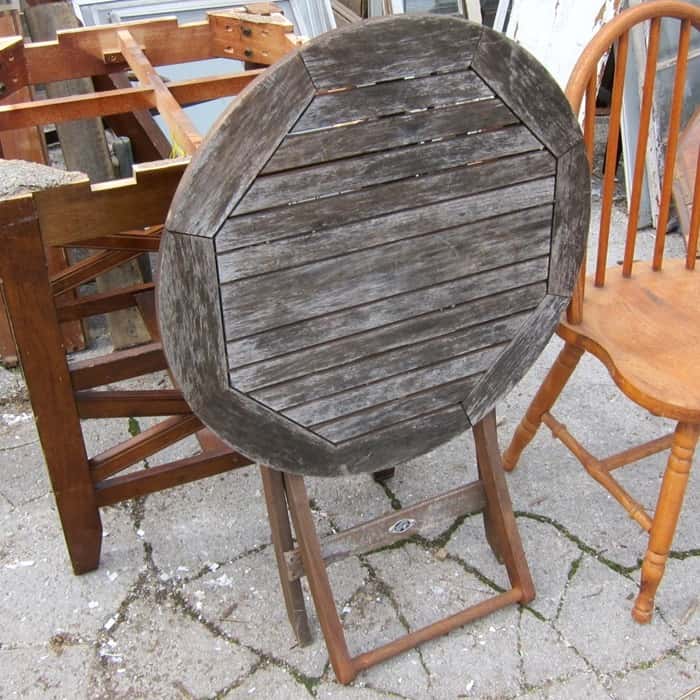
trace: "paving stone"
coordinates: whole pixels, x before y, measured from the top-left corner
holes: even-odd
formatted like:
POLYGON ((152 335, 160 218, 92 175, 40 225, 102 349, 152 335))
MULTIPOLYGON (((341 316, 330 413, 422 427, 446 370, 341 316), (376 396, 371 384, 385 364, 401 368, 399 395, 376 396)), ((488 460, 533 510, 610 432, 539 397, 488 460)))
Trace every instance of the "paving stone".
POLYGON ((213 695, 244 677, 259 658, 246 649, 214 635, 203 625, 191 619, 176 608, 168 598, 160 599, 151 594, 143 595, 129 606, 118 626, 102 640, 100 651, 110 678, 108 686, 114 698, 165 698, 213 695))
MULTIPOLYGON (((472 686, 479 695, 514 693, 519 686, 517 640, 518 607, 512 606, 421 646, 421 655, 430 673, 431 692, 437 697, 456 697, 472 686)), ((451 560, 439 561, 430 553, 410 543, 402 548, 368 556, 369 561, 393 592, 400 609, 412 631, 417 629, 487 598, 495 592, 451 560)))
POLYGON ((623 678, 613 678, 611 684, 611 694, 619 700, 635 700, 642 697, 657 698, 677 698, 700 685, 700 672, 691 664, 677 658, 669 657, 645 668, 635 669, 626 673, 623 678))
POLYGON ((94 651, 91 646, 78 642, 73 638, 54 639, 53 644, 14 649, 0 649, 0 696, 6 700, 17 698, 24 700, 87 700, 92 697, 88 687, 88 669, 94 657, 94 651))
MULTIPOLYGON (((382 586, 373 581, 369 581, 356 594, 344 609, 344 627, 350 655, 356 655, 393 641, 406 634, 407 631, 382 586)), ((409 695, 413 698, 431 698, 430 687, 430 680, 423 665, 418 651, 412 650, 362 672, 357 680, 370 687, 388 694, 392 693, 402 696, 409 695)))
POLYGON ((549 683, 523 696, 529 700, 572 700, 580 698, 586 698, 586 700, 611 700, 613 697, 607 689, 603 686, 594 673, 589 671, 562 681, 549 683))
POLYGON ((637 585, 590 557, 584 557, 568 588, 560 616, 555 626, 560 630, 565 638, 600 672, 610 673, 655 660, 677 645, 669 626, 657 615, 651 625, 640 625, 633 621, 630 613, 637 590, 637 585))
MULTIPOLYGON (((11 504, 18 506, 46 495, 50 490, 50 486, 43 455, 34 423, 30 413, 31 409, 27 406, 22 411, 5 414, 19 418, 27 415, 27 419, 10 426, 0 425, 0 472, 3 476, 0 485, 0 491, 11 504)), ((4 412, 6 407, 0 407, 0 413, 4 412)))
POLYGON ((227 700, 250 698, 265 700, 294 700, 314 697, 301 682, 296 680, 288 673, 277 667, 266 665, 259 669, 254 673, 246 678, 242 683, 224 695, 227 700))
MULTIPOLYGON (((218 567, 206 575, 185 584, 182 591, 189 604, 207 620, 232 637, 277 659, 281 659, 308 676, 321 677, 328 659, 327 654, 310 596, 306 594, 306 605, 314 641, 306 647, 299 647, 289 624, 284 605, 273 551, 269 548, 264 552, 250 555, 238 561, 218 567)), ((340 607, 362 583, 365 573, 356 559, 350 558, 329 567, 329 577, 340 607)))
POLYGON ((212 562, 227 562, 247 551, 271 542, 259 473, 254 469, 241 469, 201 480, 191 484, 150 495, 146 501, 141 527, 153 549, 153 560, 161 570, 171 576, 187 577, 193 575, 212 562))
POLYGON ((670 558, 667 563, 666 570, 655 598, 655 604, 662 612, 665 619, 683 639, 695 639, 700 637, 700 594, 697 583, 700 578, 700 557, 690 557, 683 560, 670 558))
POLYGON ((331 682, 325 682, 318 686, 316 697, 320 700, 385 700, 389 697, 403 697, 394 695, 390 696, 385 691, 365 686, 361 675, 352 685, 346 686, 331 682))
POLYGON ((108 534, 109 545, 100 570, 75 577, 70 566, 52 496, 46 497, 14 509, 3 519, 2 526, 4 555, 0 561, 0 632, 0 644, 44 644, 58 632, 92 640, 110 615, 118 606, 134 582, 144 553, 133 541, 134 533, 127 518, 113 508, 104 512, 104 528, 108 534))
POLYGON ((523 675, 525 684, 530 687, 540 686, 547 682, 571 676, 587 669, 586 664, 580 657, 551 625, 538 619, 528 611, 523 611, 520 620, 519 632, 520 648, 523 675))

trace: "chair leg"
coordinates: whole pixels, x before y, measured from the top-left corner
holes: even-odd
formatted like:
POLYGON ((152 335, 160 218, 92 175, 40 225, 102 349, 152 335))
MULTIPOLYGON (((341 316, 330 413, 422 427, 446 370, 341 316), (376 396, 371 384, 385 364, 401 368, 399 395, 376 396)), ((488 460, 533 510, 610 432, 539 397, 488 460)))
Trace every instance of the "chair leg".
POLYGON ((522 452, 534 437, 541 424, 543 414, 549 411, 555 402, 574 371, 584 351, 572 344, 566 343, 536 394, 514 434, 510 444, 503 454, 503 466, 507 471, 511 471, 515 468, 522 452))
POLYGON ((284 474, 284 481, 290 510, 302 558, 304 568, 314 601, 319 622, 325 639, 331 664, 338 681, 344 685, 350 682, 357 676, 357 670, 349 653, 342 626, 336 607, 321 550, 320 542, 313 521, 303 477, 298 475, 284 474))
POLYGON ((524 604, 534 599, 535 595, 534 587, 513 512, 512 505, 505 479, 497 439, 495 411, 492 411, 473 428, 479 473, 486 497, 486 507, 484 513, 485 528, 487 540, 497 556, 505 565, 512 587, 521 591, 522 595, 520 602, 524 604))
POLYGON ((281 473, 261 465, 260 469, 271 531, 272 538, 284 600, 290 622, 299 645, 304 646, 308 645, 312 640, 301 584, 299 580, 290 581, 284 553, 294 548, 284 488, 283 476, 281 473))
POLYGON ((80 574, 98 568, 102 537, 102 527, 63 344, 47 273, 47 262, 32 200, 17 199, 7 221, 2 221, 3 235, 3 252, 0 258, 0 275, 3 279, 5 299, 13 328, 22 367, 29 392, 39 435, 74 572, 80 574))
POLYGON ((694 453, 700 433, 700 425, 679 423, 676 428, 666 470, 663 479, 651 528, 649 542, 642 567, 640 590, 632 612, 633 618, 640 623, 648 623, 652 618, 655 594, 662 578, 681 509, 694 453))

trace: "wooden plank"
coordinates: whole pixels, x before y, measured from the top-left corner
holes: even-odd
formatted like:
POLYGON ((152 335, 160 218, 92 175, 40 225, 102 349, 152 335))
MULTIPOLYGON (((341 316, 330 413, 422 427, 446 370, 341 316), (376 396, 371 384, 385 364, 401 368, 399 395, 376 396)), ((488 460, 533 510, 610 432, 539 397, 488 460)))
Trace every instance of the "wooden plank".
POLYGON ((230 450, 222 450, 215 453, 208 452, 154 467, 149 469, 116 477, 102 481, 95 485, 95 494, 98 505, 102 507, 152 493, 241 467, 248 466, 251 462, 244 457, 230 450))
POLYGON ((398 400, 385 402, 376 406, 329 421, 311 426, 313 431, 336 444, 351 441, 361 436, 422 416, 461 402, 478 382, 483 375, 477 374, 409 395, 398 400))
POLYGON ((368 219, 378 215, 466 196, 482 191, 484 182, 490 182, 493 188, 531 180, 533 173, 555 174, 556 162, 545 150, 523 155, 451 169, 430 175, 366 188, 362 190, 285 207, 231 218, 223 226, 216 237, 217 252, 221 253, 234 249, 304 233, 368 219))
POLYGON ((151 291, 155 288, 153 283, 144 283, 125 288, 81 297, 56 308, 58 321, 76 320, 95 315, 130 307, 136 305, 135 294, 146 291, 151 291))
POLYGON ((233 10, 218 10, 207 13, 212 35, 212 52, 216 56, 241 60, 256 64, 269 65, 275 63, 297 46, 298 40, 293 33, 295 26, 280 13, 264 17, 233 10))
POLYGON ((158 252, 160 241, 160 231, 156 232, 147 230, 141 231, 126 231, 121 233, 87 239, 75 245, 69 244, 65 247, 81 247, 93 249, 120 250, 127 250, 145 252, 158 252))
POLYGON ((553 80, 545 68, 524 49, 502 35, 485 27, 473 63, 473 69, 521 119, 553 154, 558 157, 566 152, 581 139, 578 123, 563 93, 553 80))
MULTIPOLYGON (((266 362, 259 362, 231 370, 229 374, 232 385, 245 393, 307 376, 320 376, 326 370, 353 362, 395 349, 405 351, 409 345, 458 332, 497 317, 516 313, 536 306, 546 291, 546 260, 540 259, 544 263, 542 282, 499 293, 495 291, 490 295, 465 303, 454 302, 452 307, 412 317, 404 321, 318 345, 314 344, 266 362)), ((509 270, 500 269, 496 280, 504 287, 514 285, 509 270)), ((257 397, 266 402, 272 397, 268 391, 258 392, 257 397)), ((481 288, 479 294, 488 295, 490 290, 481 288)))
MULTIPOLYGON (((441 138, 447 138, 487 128, 494 129, 520 123, 510 110, 498 100, 485 100, 480 102, 456 105, 435 110, 427 110, 383 118, 378 121, 367 121, 352 123, 326 130, 288 135, 262 170, 263 175, 361 154, 375 152, 441 138)), ((541 148, 541 144, 528 133, 522 136, 523 142, 531 144, 514 152, 541 148)))
POLYGON ((563 312, 568 304, 568 298, 547 294, 536 311, 522 327, 504 352, 487 372, 463 403, 464 408, 472 424, 476 424, 492 409, 496 400, 511 390, 522 377, 538 356, 550 338, 563 312))
POLYGON ((557 182, 556 186, 548 290, 549 294, 571 297, 583 257, 589 228, 590 210, 590 194, 591 190, 589 166, 582 141, 558 159, 557 166, 557 182))
MULTIPOLYGON (((331 397, 344 401, 344 393, 363 389, 373 383, 386 381, 388 386, 392 386, 395 380, 403 374, 445 362, 453 358, 460 357, 494 345, 500 345, 510 340, 526 318, 526 314, 519 313, 492 322, 451 334, 355 361, 351 363, 271 387, 252 392, 251 396, 277 411, 286 412, 291 407, 301 406, 331 397)), ((313 422, 325 422, 326 418, 322 417, 313 422)), ((377 395, 373 387, 370 394, 377 395)), ((300 419, 305 426, 309 423, 300 419)), ((416 390, 420 390, 421 386, 416 385, 416 390)), ((453 376, 449 381, 457 379, 453 376)), ((379 401, 384 402, 380 395, 379 401)), ((329 420, 337 416, 332 415, 329 420)))
POLYGON ((100 75, 123 70, 125 65, 120 53, 117 31, 123 29, 129 30, 139 45, 148 54, 150 62, 155 66, 202 60, 212 57, 210 42, 211 36, 208 22, 198 22, 179 25, 174 17, 154 20, 146 20, 110 25, 59 31, 55 40, 25 45, 24 52, 30 84, 40 84, 62 80, 100 75))
MULTIPOLYGON (((528 183, 501 189, 488 189, 490 183, 483 181, 479 184, 486 189, 486 193, 420 208, 409 209, 306 235, 291 237, 261 245, 237 250, 219 255, 217 261, 221 284, 226 284, 254 276, 265 275, 404 240, 414 239, 437 230, 457 225, 473 224, 486 218, 493 219, 488 225, 500 226, 498 218, 512 218, 513 214, 531 201, 536 207, 548 198, 544 196, 529 200, 526 193, 532 185, 528 183)), ((523 214, 522 223, 530 222, 536 213, 523 214)))
POLYGON ((51 288, 54 295, 59 295, 76 288, 94 279, 98 276, 121 265, 126 262, 139 256, 142 252, 124 251, 112 251, 106 250, 90 256, 52 275, 51 280, 51 288))
POLYGON ((192 155, 202 142, 202 138, 191 120, 169 91, 135 39, 128 30, 118 30, 117 35, 121 52, 139 81, 143 85, 153 89, 155 96, 156 105, 171 134, 171 138, 177 146, 183 150, 185 154, 192 155))
MULTIPOLYGON (((550 222, 542 223, 539 209, 521 223, 524 217, 500 217, 486 224, 477 222, 460 226, 455 224, 474 215, 468 199, 425 207, 420 213, 422 217, 432 216, 432 234, 386 244, 380 250, 372 248, 345 255, 342 268, 332 259, 222 285, 221 294, 227 341, 281 325, 333 312, 348 306, 356 306, 397 294, 455 279, 499 264, 505 250, 518 249, 523 258, 545 255, 549 252, 550 222), (275 299, 274 303, 260 303, 262 299, 275 299), (434 231, 450 224, 450 229, 434 231), (520 233, 516 240, 513 229, 520 233)), ((553 181, 546 179, 511 188, 493 199, 491 206, 512 206, 515 211, 525 206, 536 207, 552 200, 553 181)), ((486 217, 488 210, 483 208, 481 215, 486 217)), ((415 217, 405 217, 415 223, 415 217)))
POLYGON ((134 348, 113 352, 99 357, 69 362, 69 369, 74 390, 88 389, 158 371, 168 369, 161 343, 150 343, 134 348))
POLYGON ((96 418, 182 415, 191 413, 191 409, 183 398, 180 390, 170 389, 161 390, 84 390, 75 392, 75 399, 80 417, 84 419, 96 418))
MULTIPOLYGON (((136 87, 120 88, 96 93, 47 99, 35 102, 23 101, 13 105, 3 104, 0 108, 0 131, 17 126, 33 126, 51 123, 60 123, 74 119, 106 116, 156 108, 156 99, 153 87, 136 87)), ((262 73, 262 68, 224 76, 215 76, 171 82, 167 84, 168 89, 179 104, 186 105, 237 94, 262 73)), ((168 153, 158 155, 154 153, 148 160, 154 160, 167 157, 168 153)), ((115 80, 118 73, 109 78, 115 80)))
POLYGON ((324 422, 378 405, 384 402, 394 400, 411 393, 428 389, 486 371, 500 354, 505 347, 504 343, 445 360, 382 380, 377 381, 362 387, 358 387, 284 410, 282 414, 301 425, 311 425, 324 422))
POLYGON ((299 56, 293 55, 280 61, 241 94, 228 109, 218 128, 209 133, 207 141, 189 167, 174 199, 167 223, 169 230, 208 237, 212 237, 256 176, 261 163, 267 160, 313 96, 313 86, 299 56), (229 154, 247 167, 229 168, 229 154))
MULTIPOLYGON (((360 555, 404 540, 424 531, 434 531, 436 527, 446 527, 456 519, 467 514, 480 512, 484 507, 485 503, 482 486, 479 480, 439 495, 368 521, 339 533, 321 539, 321 553, 326 566, 354 555, 360 555), (392 526, 399 520, 410 520, 415 522, 406 530, 391 530, 392 526)), ((285 554, 290 575, 294 580, 305 575, 298 546, 285 554)))
POLYGON ((184 159, 134 165, 134 176, 130 178, 91 186, 88 180, 61 187, 33 193, 41 225, 42 235, 46 245, 57 246, 75 243, 92 238, 97 234, 106 235, 162 224, 166 217, 173 195, 188 161, 184 159))
POLYGON ((137 435, 93 457, 89 461, 93 481, 98 482, 122 470, 143 460, 194 433, 202 428, 202 423, 195 415, 173 416, 143 431, 137 435))
POLYGON ((365 23, 360 33, 351 25, 315 39, 306 46, 303 53, 305 64, 317 88, 328 89, 388 80, 405 77, 464 70, 468 68, 481 34, 481 27, 463 20, 432 16, 407 16, 384 18, 365 23))
POLYGON ((385 82, 354 89, 318 94, 291 130, 291 135, 310 130, 325 129, 351 121, 372 119, 432 107, 448 107, 460 102, 466 102, 493 97, 493 93, 476 74, 468 70, 451 74, 385 82))
MULTIPOLYGON (((295 363, 294 353, 314 345, 327 344, 331 352, 340 345, 349 358, 356 357, 364 348, 355 346, 355 340, 361 347, 368 333, 385 326, 388 331, 395 324, 408 322, 415 317, 416 325, 411 327, 417 334, 421 316, 440 312, 447 307, 471 301, 483 295, 496 294, 511 286, 523 285, 532 280, 543 279, 547 275, 548 261, 547 256, 516 262, 507 253, 500 262, 505 265, 510 265, 508 278, 504 276, 500 267, 370 304, 362 307, 351 307, 346 310, 297 324, 288 325, 263 333, 229 343, 228 354, 232 367, 280 358, 270 366, 271 371, 281 370, 293 375, 295 363), (291 353, 288 365, 285 353, 291 353)), ((323 353, 319 350, 319 356, 314 356, 313 361, 323 366, 323 353)))
MULTIPOLYGON (((359 189, 380 183, 428 174, 478 161, 494 159, 535 149, 539 145, 527 131, 507 129, 497 134, 488 132, 396 148, 391 150, 367 154, 279 173, 258 177, 235 209, 236 215, 281 205, 359 189)), ((428 111, 431 118, 440 112, 428 111)), ((456 120, 454 129, 460 129, 460 123, 456 120)), ((364 148, 359 142, 357 148, 364 148)))

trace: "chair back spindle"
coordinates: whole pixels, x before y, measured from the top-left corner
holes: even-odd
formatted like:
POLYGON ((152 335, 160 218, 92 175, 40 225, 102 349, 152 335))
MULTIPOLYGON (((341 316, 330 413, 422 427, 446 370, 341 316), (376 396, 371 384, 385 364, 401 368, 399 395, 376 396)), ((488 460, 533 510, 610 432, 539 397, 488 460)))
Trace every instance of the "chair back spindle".
MULTIPOLYGON (((583 52, 571 75, 566 92, 575 113, 579 113, 583 104, 583 129, 586 151, 592 166, 595 140, 596 102, 598 87, 598 70, 601 60, 614 49, 615 63, 601 189, 601 212, 593 282, 596 287, 603 287, 606 281, 616 170, 619 151, 624 91, 638 88, 625 82, 630 44, 633 39, 632 30, 647 23, 645 68, 641 88, 637 140, 633 147, 634 163, 629 193, 629 208, 622 271, 623 277, 631 277, 634 263, 647 151, 649 145, 658 67, 662 17, 668 21, 679 20, 680 26, 675 72, 670 101, 668 130, 666 136, 658 214, 651 265, 654 270, 661 270, 663 263, 666 232, 670 216, 674 165, 677 156, 691 39, 691 29, 700 29, 700 9, 684 2, 659 1, 642 4, 620 15, 605 26, 583 52)), ((569 323, 580 323, 583 318, 583 300, 587 265, 585 260, 567 315, 569 323)), ((687 269, 694 269, 700 214, 693 206, 686 264, 687 269)), ((700 189, 696 177, 693 202, 699 201, 700 189)))

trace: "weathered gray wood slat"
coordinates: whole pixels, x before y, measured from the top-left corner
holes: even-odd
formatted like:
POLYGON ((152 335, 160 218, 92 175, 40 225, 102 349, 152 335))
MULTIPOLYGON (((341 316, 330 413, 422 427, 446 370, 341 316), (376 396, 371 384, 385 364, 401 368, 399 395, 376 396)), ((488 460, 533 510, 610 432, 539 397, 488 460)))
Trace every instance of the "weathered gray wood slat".
MULTIPOLYGON (((488 225, 478 223, 458 226, 421 237, 386 244, 381 250, 374 248, 345 255, 342 267, 333 259, 223 285, 221 291, 227 341, 281 325, 329 313, 348 306, 355 306, 477 272, 479 268, 498 265, 504 251, 513 248, 523 257, 546 255, 549 251, 550 228, 537 221, 522 224, 501 216, 488 225), (513 230, 518 230, 519 236, 514 240, 513 230)), ((513 198, 519 195, 533 208, 551 200, 553 183, 548 180, 532 182, 527 190, 509 189, 508 196, 513 198)), ((452 215, 456 219, 469 213, 457 207, 452 215)), ((443 205, 441 213, 447 214, 448 205, 443 205)))
MULTIPOLYGON (((499 100, 492 99, 478 102, 387 117, 377 121, 367 121, 340 126, 327 130, 288 135, 281 143, 262 171, 263 175, 353 156, 360 154, 381 151, 440 138, 447 138, 488 128, 495 129, 520 123, 510 110, 499 100)), ((529 141, 526 150, 541 148, 541 144, 528 131, 529 141)))
POLYGON ((300 56, 293 54, 279 62, 242 92, 220 118, 218 128, 212 130, 206 141, 193 157, 179 184, 166 224, 169 230, 212 238, 230 212, 258 174, 260 159, 267 160, 313 97, 314 89, 300 56), (233 169, 224 153, 236 153, 238 166, 233 169))
POLYGON ((527 51, 498 32, 485 27, 473 63, 473 69, 484 81, 538 136, 549 150, 557 157, 569 150, 580 138, 580 130, 568 102, 563 93, 543 66, 527 51))
POLYGON ((307 426, 328 421, 390 401, 401 397, 486 371, 502 352, 506 344, 501 344, 443 361, 361 387, 356 388, 285 410, 281 413, 301 425, 307 426))
POLYGON ((314 230, 338 226, 358 220, 366 220, 378 215, 474 194, 484 189, 483 182, 488 182, 494 188, 534 179, 533 173, 540 177, 555 174, 556 161, 547 151, 535 151, 498 160, 460 167, 421 177, 369 187, 359 191, 230 218, 224 224, 216 237, 217 252, 224 253, 230 250, 289 237, 314 230))
POLYGON ((351 85, 360 85, 410 76, 428 75, 434 73, 468 69, 481 32, 480 25, 463 23, 448 25, 429 15, 418 17, 405 17, 375 20, 364 24, 361 32, 353 31, 351 27, 320 36, 305 49, 302 55, 314 83, 318 88, 327 89, 351 85))
POLYGON ((273 174, 258 177, 235 209, 236 215, 329 195, 356 190, 375 184, 427 174, 477 161, 534 149, 537 145, 530 133, 505 129, 502 134, 480 133, 440 141, 417 144, 273 174))
MULTIPOLYGON (((218 256, 217 261, 221 284, 226 284, 256 275, 265 275, 353 253, 398 241, 410 239, 458 225, 476 224, 487 219, 492 221, 481 225, 499 227, 504 219, 526 207, 539 206, 552 200, 546 179, 517 185, 507 188, 488 190, 484 193, 420 208, 409 209, 336 228, 326 229, 320 232, 238 250, 218 256)), ((538 217, 538 211, 523 215, 522 222, 527 223, 538 217)), ((488 187, 487 182, 481 184, 488 187)))
MULTIPOLYGON (((399 512, 392 512, 357 526, 326 537, 321 540, 321 553, 326 566, 354 555, 359 555, 403 540, 425 531, 433 531, 444 524, 445 528, 461 516, 481 511, 486 506, 482 484, 477 481, 404 508, 399 512), (393 533, 390 528, 399 518, 415 520, 415 525, 404 532, 393 533)), ((299 548, 285 552, 290 579, 294 580, 305 576, 299 548)))
POLYGON ((578 261, 582 260, 589 225, 590 211, 590 178, 588 172, 588 163, 583 144, 579 143, 557 160, 557 181, 555 193, 556 198, 553 222, 550 271, 548 289, 549 293, 561 296, 571 296, 578 273, 578 261))
POLYGON ((255 399, 277 411, 285 411, 290 407, 309 403, 368 385, 373 382, 389 381, 393 377, 488 347, 509 341, 524 321, 526 313, 515 314, 486 323, 367 357, 323 371, 315 372, 294 380, 258 390, 250 393, 255 399))
POLYGON ((559 321, 561 314, 568 304, 568 298, 547 294, 531 317, 529 323, 522 327, 507 349, 489 369, 484 376, 463 403, 464 408, 472 424, 478 423, 492 408, 497 398, 510 391, 522 377, 544 348, 559 321))
MULTIPOLYGON (((283 368, 291 374, 294 370, 294 356, 289 360, 290 366, 284 366, 286 354, 297 353, 311 346, 335 343, 347 343, 345 351, 351 358, 363 350, 354 346, 355 339, 361 342, 367 334, 384 327, 388 332, 394 324, 409 322, 413 316, 419 324, 421 315, 439 312, 446 307, 466 303, 484 295, 496 294, 510 287, 525 286, 529 281, 542 279, 547 274, 548 256, 516 262, 507 253, 500 262, 505 265, 510 265, 507 277, 501 267, 365 305, 361 307, 352 307, 330 315, 280 327, 266 332, 228 343, 229 364, 234 367, 278 357, 283 368)), ((332 351, 336 344, 330 345, 332 351)))
MULTIPOLYGON (((229 375, 232 385, 247 393, 270 385, 292 380, 310 373, 314 374, 370 356, 458 331, 498 317, 535 307, 546 292, 546 268, 543 264, 543 272, 545 276, 541 282, 482 297, 468 303, 455 304, 452 308, 442 309, 378 328, 368 332, 355 334, 348 337, 288 353, 280 357, 230 370, 229 375)), ((513 284, 509 273, 501 272, 498 277, 499 284, 513 284)), ((264 401, 268 395, 264 391, 259 397, 264 401)))
POLYGON ((314 432, 335 443, 351 440, 363 435, 409 420, 417 418, 448 406, 460 403, 481 378, 482 374, 476 374, 469 377, 428 389, 394 401, 389 401, 365 410, 350 414, 334 420, 310 427, 314 432))
POLYGON ((431 107, 444 107, 459 102, 493 97, 493 93, 476 74, 469 70, 445 75, 429 76, 407 80, 403 79, 336 92, 317 95, 301 116, 290 133, 327 128, 350 121, 371 119, 394 114, 431 107))

